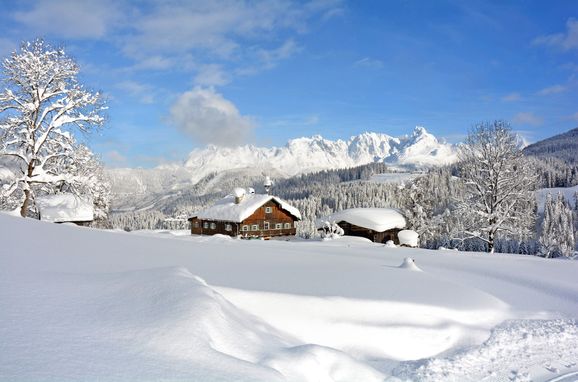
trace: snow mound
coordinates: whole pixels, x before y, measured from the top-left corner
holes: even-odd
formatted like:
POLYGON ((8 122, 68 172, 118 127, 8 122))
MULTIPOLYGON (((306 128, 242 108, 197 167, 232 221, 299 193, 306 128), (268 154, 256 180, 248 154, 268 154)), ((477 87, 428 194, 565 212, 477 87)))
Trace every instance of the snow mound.
POLYGON ((92 200, 84 200, 72 194, 57 194, 55 195, 47 195, 36 198, 36 202, 39 212, 41 220, 51 222, 81 222, 92 221, 94 218, 94 210, 92 200))
POLYGON ((403 262, 399 267, 401 269, 407 269, 413 271, 422 271, 415 263, 414 259, 407 257, 406 257, 403 262))
POLYGON ((385 247, 390 248, 395 248, 397 247, 393 241, 392 240, 388 240, 385 244, 385 247))
POLYGON ((398 238, 401 246, 402 245, 408 246, 411 247, 418 247, 418 241, 419 237, 418 233, 412 230, 403 230, 398 233, 398 238))
POLYGON ((174 380, 251 380, 274 381, 280 380, 278 373, 257 364, 260 359, 289 345, 294 342, 263 322, 237 308, 208 286, 205 281, 181 267, 103 274, 42 274, 28 280, 11 279, 8 285, 27 285, 20 289, 20 294, 7 300, 0 293, 0 340, 3 360, 0 366, 0 375, 7 380, 164 380, 168 369, 174 380))
POLYGON ((462 382, 486 380, 491 381, 511 380, 518 381, 546 380, 578 370, 578 320, 515 320, 507 321, 493 329, 489 339, 480 346, 472 348, 446 358, 431 359, 405 363, 394 372, 399 377, 413 381, 458 381, 462 382))
POLYGON ((367 365, 360 362, 340 351, 330 348, 314 345, 303 345, 284 350, 274 356, 264 360, 263 364, 281 372, 286 377, 288 381, 311 382, 347 382, 356 381, 371 382, 383 381, 384 375, 367 365))

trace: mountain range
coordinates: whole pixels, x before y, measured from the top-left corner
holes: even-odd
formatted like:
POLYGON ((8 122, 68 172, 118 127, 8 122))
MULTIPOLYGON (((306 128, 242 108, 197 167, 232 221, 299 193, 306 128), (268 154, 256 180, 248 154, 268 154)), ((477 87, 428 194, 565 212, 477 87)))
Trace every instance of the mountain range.
POLYGON ((285 146, 268 148, 247 145, 229 148, 211 145, 203 148, 193 150, 183 164, 164 165, 153 169, 108 169, 115 194, 142 194, 181 189, 185 186, 195 185, 207 176, 234 172, 253 176, 268 175, 279 178, 285 178, 304 173, 330 169, 345 168, 378 162, 412 168, 422 168, 451 163, 456 160, 456 146, 439 140, 424 128, 417 126, 411 134, 396 138, 383 133, 366 132, 346 140, 329 140, 318 135, 290 140, 285 146))

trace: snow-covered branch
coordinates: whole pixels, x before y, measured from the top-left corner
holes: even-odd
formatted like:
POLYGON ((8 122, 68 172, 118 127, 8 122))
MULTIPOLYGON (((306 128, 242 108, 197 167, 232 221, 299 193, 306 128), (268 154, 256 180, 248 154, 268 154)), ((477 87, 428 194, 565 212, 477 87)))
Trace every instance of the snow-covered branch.
POLYGON ((46 185, 56 185, 64 182, 74 184, 83 182, 87 177, 71 173, 71 163, 76 159, 75 142, 72 133, 76 129, 87 133, 104 123, 102 102, 100 94, 85 90, 77 81, 78 67, 74 60, 67 56, 63 50, 55 49, 40 39, 22 45, 21 49, 3 61, 3 82, 8 86, 0 95, 0 112, 6 113, 4 120, 0 123, 0 155, 11 157, 19 161, 25 176, 17 183, 24 194, 21 213, 24 217, 36 191, 35 185, 41 185, 39 190, 46 190, 46 185))

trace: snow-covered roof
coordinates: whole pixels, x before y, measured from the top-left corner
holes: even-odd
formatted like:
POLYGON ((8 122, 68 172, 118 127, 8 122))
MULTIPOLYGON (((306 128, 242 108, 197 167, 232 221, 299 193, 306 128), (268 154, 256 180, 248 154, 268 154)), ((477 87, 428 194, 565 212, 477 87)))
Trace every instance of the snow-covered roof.
POLYGON ((236 222, 241 222, 250 216, 260 207, 272 200, 278 203, 282 209, 286 211, 301 221, 301 215, 298 209, 290 205, 282 199, 271 195, 259 194, 245 194, 237 205, 234 195, 229 195, 220 200, 214 205, 192 216, 201 219, 236 222))
POLYGON ((357 226, 366 228, 378 232, 382 232, 395 228, 402 229, 406 227, 406 220, 404 216, 399 210, 391 208, 355 208, 351 209, 347 209, 337 212, 317 221, 317 228, 322 228, 323 222, 327 221, 339 223, 343 221, 357 226))
POLYGON ((71 194, 59 194, 55 195, 49 195, 37 197, 36 202, 40 215, 40 219, 43 221, 54 222, 77 222, 92 221, 94 218, 94 211, 92 201, 83 200, 76 196, 71 194))

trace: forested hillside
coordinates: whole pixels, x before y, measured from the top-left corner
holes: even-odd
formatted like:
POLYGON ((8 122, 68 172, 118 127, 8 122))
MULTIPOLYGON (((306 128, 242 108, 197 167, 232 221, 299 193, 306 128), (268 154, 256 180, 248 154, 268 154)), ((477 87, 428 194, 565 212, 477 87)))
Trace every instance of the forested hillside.
POLYGON ((523 151, 525 155, 539 157, 557 158, 569 164, 578 163, 578 127, 565 133, 548 138, 525 147, 523 151))

